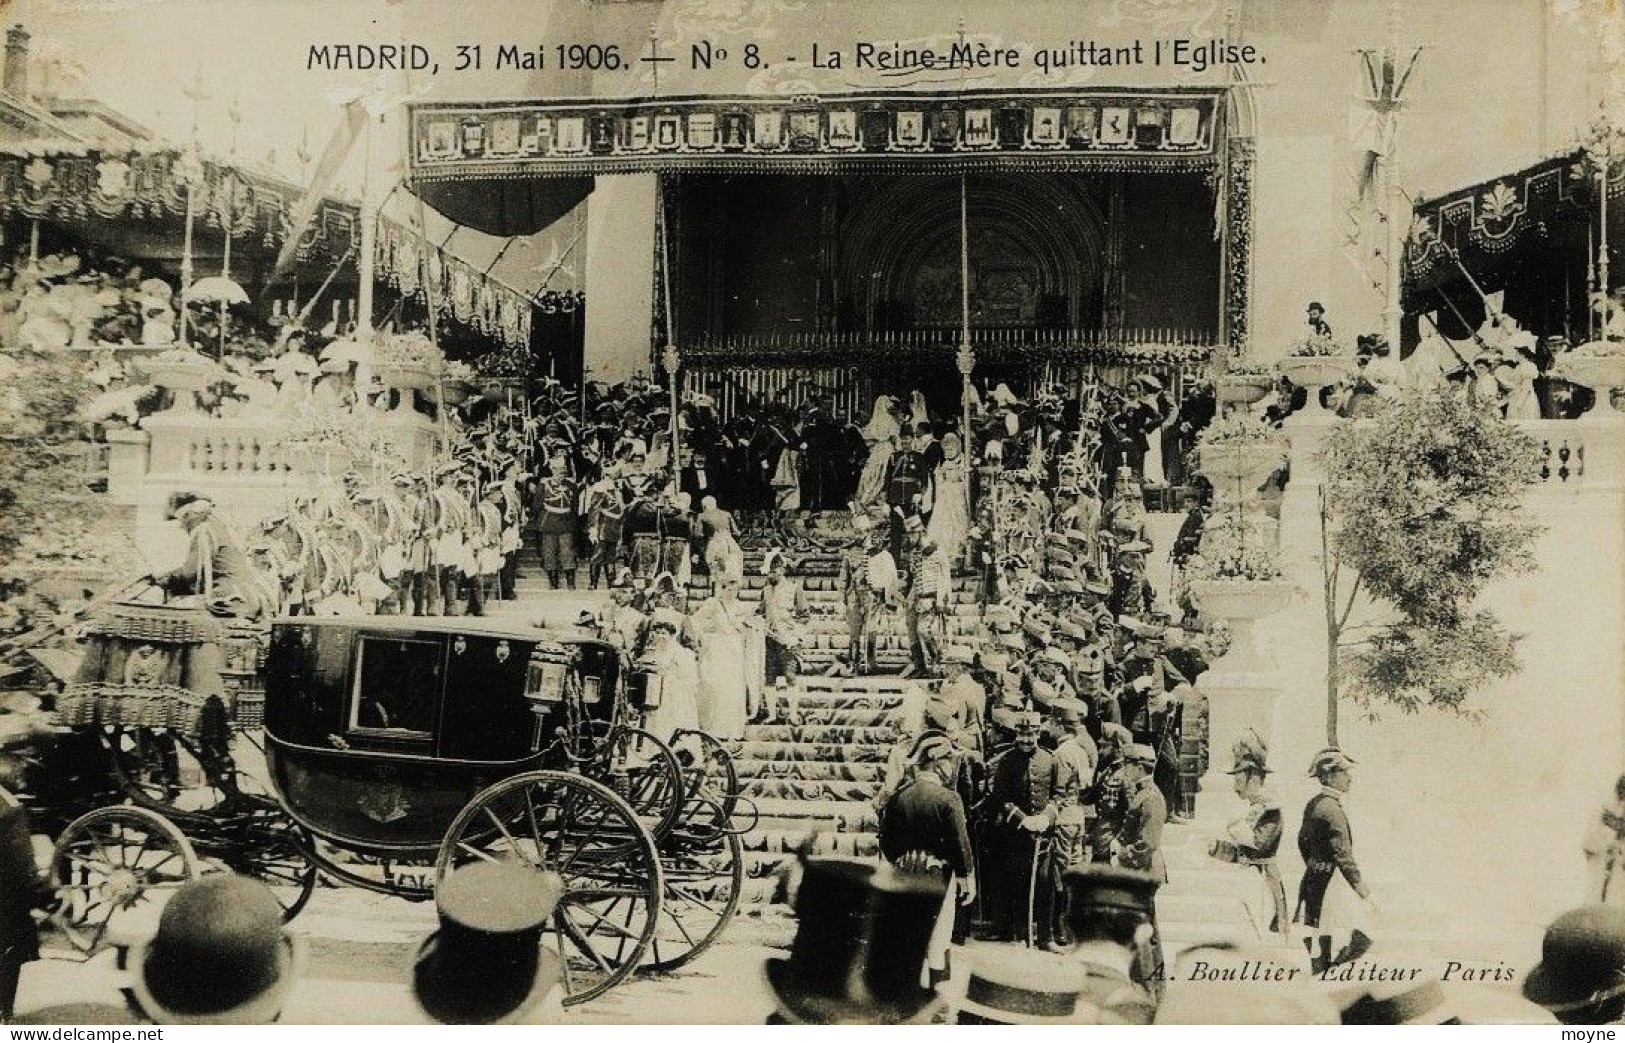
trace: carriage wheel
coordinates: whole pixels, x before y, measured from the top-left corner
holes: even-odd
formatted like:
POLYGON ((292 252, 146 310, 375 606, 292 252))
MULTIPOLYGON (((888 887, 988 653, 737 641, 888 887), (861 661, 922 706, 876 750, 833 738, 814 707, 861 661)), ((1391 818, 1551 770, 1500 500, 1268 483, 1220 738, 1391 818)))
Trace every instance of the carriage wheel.
POLYGON ((517 861, 561 874, 566 889, 548 929, 549 942, 564 959, 563 1004, 572 1005, 597 997, 621 981, 637 967, 657 930, 665 875, 653 840, 632 807, 604 785, 576 774, 541 770, 515 776, 479 792, 454 819, 441 846, 436 867, 437 881, 457 866, 476 860, 517 861))
POLYGON ((666 836, 675 824, 684 804, 684 778, 678 757, 667 744, 642 728, 616 728, 610 750, 613 787, 618 793, 624 784, 625 792, 621 794, 638 814, 645 828, 658 840, 666 836))
POLYGON ((318 868, 310 853, 314 847, 314 840, 305 828, 284 815, 263 815, 263 821, 253 824, 244 836, 241 850, 223 858, 207 858, 204 864, 210 868, 239 873, 262 881, 269 887, 282 910, 283 923, 291 922, 309 902, 319 881, 318 868))
POLYGON ((720 809, 723 829, 734 814, 739 794, 739 782, 733 757, 721 742, 707 732, 699 730, 681 730, 675 734, 672 744, 678 751, 688 785, 686 797, 689 803, 702 800, 712 802, 720 809))
POLYGON ((671 971, 691 962, 712 945, 731 922, 741 900, 744 872, 743 843, 736 833, 712 833, 705 839, 686 843, 682 836, 684 829, 681 825, 663 855, 666 876, 658 927, 644 965, 647 970, 671 971))
POLYGON ((199 861, 189 841, 174 824, 155 812, 139 807, 120 806, 94 810, 74 820, 63 830, 56 843, 51 860, 50 885, 57 898, 52 918, 74 947, 88 954, 101 948, 110 929, 135 910, 155 907, 182 885, 200 875, 199 861))

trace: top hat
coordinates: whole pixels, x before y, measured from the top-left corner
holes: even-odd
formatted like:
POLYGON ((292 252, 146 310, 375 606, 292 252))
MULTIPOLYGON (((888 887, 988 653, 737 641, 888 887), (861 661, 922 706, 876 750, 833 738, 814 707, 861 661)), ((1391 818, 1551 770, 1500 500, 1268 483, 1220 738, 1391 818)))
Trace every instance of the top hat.
POLYGON ((261 882, 225 872, 195 880, 181 887, 164 907, 155 936, 132 949, 130 960, 134 1001, 154 1022, 169 1024, 268 1024, 276 1020, 303 961, 303 949, 283 931, 282 911, 271 891, 261 882))
POLYGON ((1542 1006, 1565 1021, 1583 1021, 1586 1009, 1625 995, 1625 909, 1594 904, 1566 912, 1547 927, 1543 940, 1541 961, 1527 976, 1522 987, 1524 997, 1542 1006))
POLYGON ((1320 311, 1324 313, 1324 308, 1320 302, 1316 301, 1311 301, 1306 308, 1306 312, 1315 311, 1320 311))
POLYGON ((1072 909, 1091 908, 1114 908, 1140 913, 1148 917, 1153 915, 1154 901, 1160 882, 1154 875, 1146 872, 1102 864, 1093 864, 1066 871, 1062 876, 1072 909))
POLYGON ((920 987, 920 974, 945 891, 943 883, 931 877, 903 874, 890 867, 839 859, 815 858, 806 860, 796 902, 797 931, 789 957, 766 960, 765 975, 787 1017, 808 1024, 868 1023, 895 1024, 910 1021, 936 1001, 936 991, 920 987))
POLYGON ((491 1024, 518 1015, 543 1000, 562 975, 563 966, 558 956, 541 945, 541 936, 566 888, 560 876, 514 862, 477 862, 455 870, 441 881, 435 894, 440 927, 421 944, 414 961, 412 986, 417 1001, 427 1014, 442 1024, 491 1024))

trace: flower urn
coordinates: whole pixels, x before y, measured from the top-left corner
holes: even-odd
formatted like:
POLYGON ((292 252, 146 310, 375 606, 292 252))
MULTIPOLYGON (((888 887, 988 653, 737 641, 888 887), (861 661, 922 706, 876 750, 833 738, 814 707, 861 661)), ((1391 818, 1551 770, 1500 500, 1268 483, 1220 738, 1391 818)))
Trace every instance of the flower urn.
POLYGON ((1233 404, 1243 406, 1251 405, 1260 401, 1268 394, 1273 382, 1268 374, 1223 374, 1215 382, 1215 392, 1217 400, 1222 404, 1233 404))
POLYGON ((1307 390, 1308 398, 1305 408, 1290 418, 1289 422, 1326 422, 1334 418, 1334 414, 1320 404, 1320 391, 1351 375, 1357 369, 1353 357, 1339 355, 1317 356, 1290 356, 1277 361, 1278 371, 1293 384, 1307 390))
POLYGON ((1625 354, 1601 354, 1583 353, 1587 345, 1562 356, 1553 367, 1557 376, 1593 390, 1596 397, 1595 405, 1585 415, 1591 419, 1625 420, 1625 416, 1612 405, 1612 392, 1625 387, 1625 354))

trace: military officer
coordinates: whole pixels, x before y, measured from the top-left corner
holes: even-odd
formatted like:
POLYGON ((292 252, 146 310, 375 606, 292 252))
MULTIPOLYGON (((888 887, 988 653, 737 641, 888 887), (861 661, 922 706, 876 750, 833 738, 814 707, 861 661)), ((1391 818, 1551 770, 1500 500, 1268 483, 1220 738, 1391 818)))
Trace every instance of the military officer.
POLYGON ((626 511, 624 484, 613 475, 606 474, 591 485, 585 494, 584 503, 591 554, 589 561, 589 586, 596 590, 600 577, 607 587, 614 577, 615 568, 619 562, 623 521, 626 511))
POLYGON ((1305 867, 1299 889, 1294 921, 1303 923, 1309 929, 1305 938, 1314 972, 1356 959, 1370 948, 1371 939, 1361 928, 1368 920, 1371 904, 1370 893, 1355 860, 1350 825, 1341 801, 1351 784, 1350 767, 1356 762, 1336 747, 1328 747, 1315 754, 1309 774, 1320 782, 1320 791, 1307 802, 1297 842, 1305 867))
POLYGON ((561 574, 567 587, 574 588, 576 567, 575 554, 577 485, 569 475, 570 461, 563 453, 548 457, 548 474, 538 485, 538 523, 542 564, 553 589, 560 589, 561 574))
POLYGON ((1267 747, 1255 733, 1239 739, 1233 747, 1233 765, 1228 773, 1233 779, 1235 792, 1245 804, 1245 814, 1228 825, 1224 836, 1214 841, 1208 853, 1218 860, 1257 868, 1265 894, 1265 902, 1260 904, 1268 913, 1268 931, 1284 938, 1289 930, 1284 886, 1276 858, 1282 836, 1284 823, 1279 803, 1265 791, 1265 782, 1270 770, 1267 765, 1267 747))
POLYGON ((901 562, 905 557, 907 525, 909 519, 918 518, 928 476, 924 454, 915 446, 929 436, 927 428, 913 438, 905 438, 893 455, 887 467, 885 482, 885 501, 888 509, 891 549, 894 559, 901 562))
POLYGON ((946 736, 930 735, 921 739, 914 756, 916 770, 889 798, 882 814, 878 842, 883 857, 904 872, 931 874, 950 883, 928 953, 928 962, 933 976, 932 985, 945 978, 947 948, 955 933, 955 898, 961 907, 973 903, 976 893, 975 864, 963 802, 954 789, 958 774, 959 748, 946 736))
MULTIPOLYGON (((1088 864, 1090 860, 1087 842, 1089 820, 1093 810, 1093 784, 1099 756, 1097 747, 1084 724, 1088 709, 1079 701, 1066 700, 1054 705, 1045 723, 1047 736, 1054 742, 1054 754, 1062 769, 1062 783, 1052 845, 1052 862, 1055 880, 1059 881, 1065 871, 1088 864)), ((1066 922, 1066 896, 1063 891, 1058 897, 1055 929, 1057 943, 1069 944, 1066 922)))
POLYGON ((1061 766, 1053 754, 1038 747, 1042 723, 1040 714, 1028 711, 1014 715, 1015 743, 993 766, 988 803, 993 812, 991 853, 997 866, 998 886, 992 897, 995 934, 999 939, 1049 947, 1052 924, 1052 892, 1045 884, 1045 872, 1039 860, 1041 840, 1054 823, 1061 786, 1061 766))
MULTIPOLYGON (((1126 803, 1112 848, 1112 862, 1119 866, 1148 873, 1161 884, 1168 879, 1161 843, 1163 827, 1167 819, 1167 805, 1151 774, 1157 762, 1157 751, 1149 745, 1134 742, 1125 749, 1122 775, 1125 785, 1126 803)), ((1142 950, 1136 978, 1150 988, 1154 995, 1160 995, 1163 962, 1160 941, 1154 934, 1142 950)), ((1155 927, 1155 910, 1153 905, 1149 922, 1155 927)))

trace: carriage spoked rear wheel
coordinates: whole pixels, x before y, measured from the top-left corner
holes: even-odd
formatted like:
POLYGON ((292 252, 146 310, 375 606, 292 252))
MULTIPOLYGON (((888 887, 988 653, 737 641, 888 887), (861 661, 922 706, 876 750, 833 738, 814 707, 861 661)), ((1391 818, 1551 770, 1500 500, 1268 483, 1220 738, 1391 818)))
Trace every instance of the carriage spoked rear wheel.
POLYGON ((681 824, 661 844, 665 881, 657 929, 643 963, 646 970, 672 971, 692 961, 713 945, 732 921, 741 899, 744 876, 743 842, 738 834, 707 828, 692 829, 681 824))
POLYGON ((96 809, 72 821, 61 833, 52 852, 49 885, 55 896, 52 920, 71 944, 84 953, 91 954, 125 932, 120 929, 126 924, 146 932, 156 927, 157 911, 170 895, 202 872, 199 860, 185 834, 161 815, 141 807, 119 806, 96 809))
POLYGON ((599 778, 621 794, 639 815, 641 823, 658 841, 672 829, 683 809, 686 779, 673 749, 647 730, 631 727, 616 728, 610 737, 611 748, 610 779, 599 778))
POLYGON ((665 884, 664 871, 654 841, 633 808, 609 788, 584 776, 554 771, 537 771, 514 776, 478 793, 449 826, 436 862, 437 881, 459 866, 478 860, 517 862, 560 874, 566 888, 544 938, 564 958, 563 1001, 568 1006, 595 998, 623 980, 638 967, 656 934, 665 884))
POLYGON ((676 732, 671 743, 683 768, 688 808, 684 818, 690 821, 703 804, 718 818, 717 827, 723 830, 728 829, 737 808, 739 793, 739 781, 733 757, 722 743, 706 731, 685 729, 676 732))

